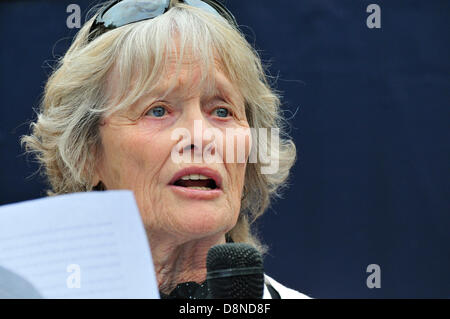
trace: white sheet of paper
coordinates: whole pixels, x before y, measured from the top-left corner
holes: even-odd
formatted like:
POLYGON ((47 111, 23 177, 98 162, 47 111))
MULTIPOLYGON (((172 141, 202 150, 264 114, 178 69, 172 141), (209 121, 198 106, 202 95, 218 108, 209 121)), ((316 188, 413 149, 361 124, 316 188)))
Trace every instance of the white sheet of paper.
POLYGON ((121 298, 158 299, 159 293, 147 238, 133 194, 129 191, 109 191, 72 194, 29 201, 0 207, 0 265, 25 278, 39 291, 44 298, 121 298))

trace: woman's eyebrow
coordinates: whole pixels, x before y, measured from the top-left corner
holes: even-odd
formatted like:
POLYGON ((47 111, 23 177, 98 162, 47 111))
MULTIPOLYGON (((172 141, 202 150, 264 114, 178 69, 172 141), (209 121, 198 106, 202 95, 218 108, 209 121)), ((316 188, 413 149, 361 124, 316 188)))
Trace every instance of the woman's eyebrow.
POLYGON ((243 102, 243 98, 239 92, 224 75, 217 75, 215 78, 215 84, 213 87, 211 92, 209 92, 211 96, 217 97, 221 97, 222 96, 234 102, 243 102))
MULTIPOLYGON (((195 94, 195 91, 192 85, 183 85, 189 83, 187 80, 182 82, 179 82, 175 85, 170 85, 173 84, 169 82, 164 83, 152 90, 145 92, 134 104, 130 106, 131 111, 141 107, 153 101, 152 102, 172 97, 177 97, 181 96, 184 98, 188 99, 190 94, 195 94)), ((243 103, 243 98, 240 93, 236 90, 224 75, 220 74, 216 74, 214 77, 214 84, 205 83, 207 89, 200 93, 205 97, 223 99, 227 102, 233 102, 233 104, 239 103, 243 103)))

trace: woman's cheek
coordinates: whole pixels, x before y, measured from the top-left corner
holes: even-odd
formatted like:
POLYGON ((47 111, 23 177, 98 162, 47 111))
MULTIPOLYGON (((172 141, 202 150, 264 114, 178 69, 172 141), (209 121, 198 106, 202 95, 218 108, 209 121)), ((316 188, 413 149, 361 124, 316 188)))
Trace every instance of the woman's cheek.
POLYGON ((249 128, 238 128, 236 129, 227 130, 224 137, 223 142, 224 147, 223 152, 225 161, 232 164, 246 164, 249 158, 252 145, 251 132, 249 128), (232 150, 233 153, 229 152, 232 150))
POLYGON ((175 126, 178 118, 180 116, 177 112, 173 112, 171 113, 165 117, 161 118, 157 118, 149 116, 143 116, 139 119, 138 123, 141 128, 150 133, 158 132, 159 131, 168 130, 175 126))

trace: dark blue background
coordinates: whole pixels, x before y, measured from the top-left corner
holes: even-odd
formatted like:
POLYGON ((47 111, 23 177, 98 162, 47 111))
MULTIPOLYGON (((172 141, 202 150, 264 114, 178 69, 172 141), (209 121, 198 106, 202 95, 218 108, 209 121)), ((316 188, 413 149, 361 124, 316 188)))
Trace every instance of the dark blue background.
MULTIPOLYGON (((299 160, 293 171, 290 188, 285 194, 285 199, 277 201, 259 223, 260 233, 271 249, 265 263, 267 272, 281 282, 314 297, 323 298, 385 298, 450 297, 450 145, 449 141, 450 103, 450 0, 429 0, 425 1, 302 0, 255 1, 229 0, 228 5, 266 62, 271 62, 270 73, 278 77, 277 88, 284 92, 284 107, 292 123, 291 133, 297 143, 299 160), (366 25, 366 7, 371 3, 380 4, 382 11, 382 30, 369 30, 366 25), (382 272, 381 289, 369 290, 366 285, 366 266, 379 263, 382 272)), ((76 31, 66 28, 66 6, 71 3, 79 3, 85 16, 90 1, 35 1, 0 2, 0 205, 44 196, 45 185, 39 175, 33 175, 37 168, 36 164, 20 154, 19 136, 28 132, 28 121, 34 118, 32 108, 37 106, 54 57, 64 53, 76 31)))

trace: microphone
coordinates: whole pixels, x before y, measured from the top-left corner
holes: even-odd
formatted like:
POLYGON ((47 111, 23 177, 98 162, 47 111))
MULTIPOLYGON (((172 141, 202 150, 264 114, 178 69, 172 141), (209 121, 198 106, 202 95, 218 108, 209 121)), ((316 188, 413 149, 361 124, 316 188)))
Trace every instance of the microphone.
POLYGON ((262 299, 264 290, 264 269, 261 254, 253 247, 247 244, 239 243, 218 245, 211 248, 208 253, 207 260, 207 283, 209 294, 209 298, 216 299, 262 299))

